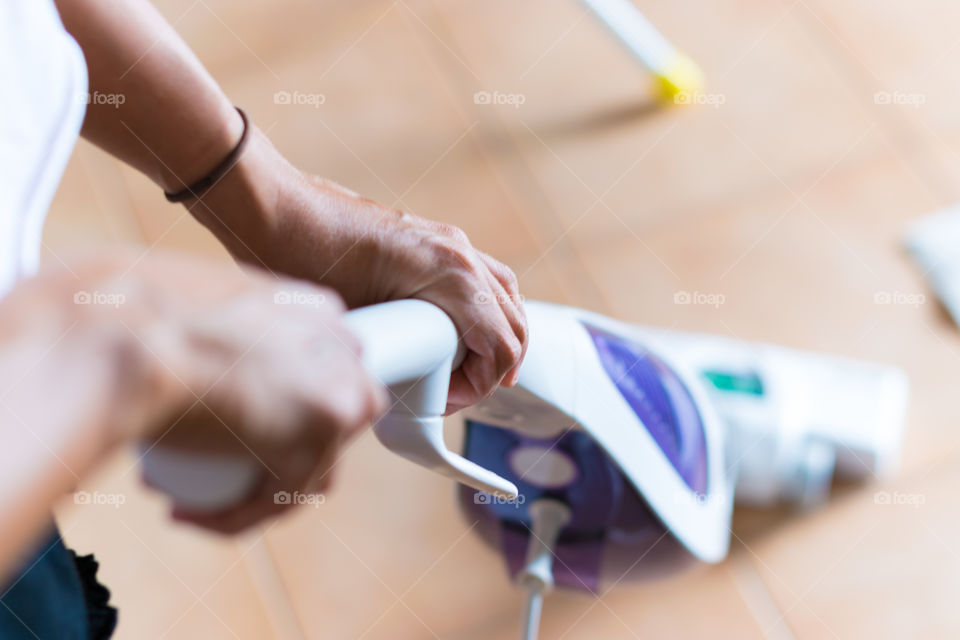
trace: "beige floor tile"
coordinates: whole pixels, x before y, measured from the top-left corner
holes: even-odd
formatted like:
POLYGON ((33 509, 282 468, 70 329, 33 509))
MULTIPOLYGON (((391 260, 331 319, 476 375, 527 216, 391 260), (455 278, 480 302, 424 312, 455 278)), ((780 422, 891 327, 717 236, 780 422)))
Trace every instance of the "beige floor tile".
POLYGON ((476 77, 466 74, 462 98, 472 104, 472 92, 481 90, 523 94, 526 102, 518 108, 511 106, 470 105, 484 118, 491 146, 503 154, 521 154, 564 230, 575 223, 579 235, 638 232, 653 223, 703 207, 736 202, 759 193, 803 191, 827 168, 867 157, 882 141, 867 113, 805 31, 793 9, 766 3, 723 3, 706 8, 680 3, 648 8, 660 27, 701 61, 710 84, 708 91, 724 99, 723 105, 649 111, 643 108, 642 72, 582 10, 578 2, 541 2, 525 3, 436 3, 437 10, 447 17, 449 37, 476 77))
MULTIPOLYGON (((698 570, 653 584, 620 586, 600 600, 579 594, 558 591, 547 598, 545 603, 541 637, 548 638, 590 639, 595 638, 630 639, 651 637, 694 638, 705 636, 746 638, 759 637, 760 629, 740 595, 733 579, 725 567, 698 570)), ((487 616, 483 624, 449 636, 457 640, 510 639, 517 637, 517 628, 520 617, 519 607, 515 605, 507 615, 487 616)))
POLYGON ((853 493, 818 514, 798 521, 789 529, 761 543, 750 546, 756 563, 797 638, 901 638, 905 637, 946 638, 957 637, 958 629, 954 594, 958 565, 956 502, 954 488, 958 479, 956 456, 947 464, 904 477, 882 487, 873 487, 853 493))
POLYGON ((850 85, 870 112, 876 116, 911 125, 913 135, 957 133, 959 124, 955 107, 960 91, 954 72, 960 57, 957 34, 951 27, 960 16, 960 8, 954 3, 944 1, 928 2, 921 6, 910 6, 887 0, 868 2, 858 1, 837 3, 815 1, 802 4, 805 22, 850 81, 850 85))
POLYGON ((256 589, 245 569, 244 558, 254 544, 263 544, 262 537, 253 534, 233 539, 200 533, 195 529, 170 523, 165 499, 144 489, 139 483, 139 471, 131 454, 118 455, 78 488, 80 499, 66 495, 57 513, 64 540, 80 554, 95 553, 100 563, 99 577, 111 590, 113 604, 121 610, 117 638, 159 638, 216 637, 263 638, 272 636, 271 626, 256 589))
POLYGON ((936 183, 944 196, 940 205, 942 207, 955 205, 960 199, 960 132, 947 134, 927 136, 922 140, 927 153, 918 154, 914 157, 907 156, 910 164, 915 166, 918 174, 922 173, 931 175, 931 181, 936 183))

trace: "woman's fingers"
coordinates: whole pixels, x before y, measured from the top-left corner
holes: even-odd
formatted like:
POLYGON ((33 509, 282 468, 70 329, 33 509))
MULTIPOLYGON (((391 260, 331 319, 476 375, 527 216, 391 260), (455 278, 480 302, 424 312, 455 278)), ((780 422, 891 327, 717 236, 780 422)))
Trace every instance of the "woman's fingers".
MULTIPOLYGON (((486 284, 486 290, 477 291, 470 302, 458 310, 461 318, 454 318, 468 353, 458 370, 453 374, 448 399, 448 413, 475 403, 491 394, 507 375, 518 367, 525 349, 526 325, 522 312, 510 298, 500 283, 490 274, 486 284)), ((512 384, 516 380, 508 379, 506 384, 512 384)))
POLYGON ((257 466, 263 480, 243 502, 216 513, 199 513, 175 508, 174 518, 219 532, 234 533, 301 503, 319 504, 314 496, 328 486, 346 444, 385 409, 385 392, 366 372, 359 357, 360 346, 341 322, 342 305, 327 303, 323 290, 301 283, 264 280, 254 282, 221 305, 206 309, 203 325, 187 324, 186 356, 191 379, 202 392, 202 405, 187 412, 171 411, 170 418, 180 431, 194 435, 189 442, 177 442, 176 433, 160 430, 168 444, 200 450, 227 451, 246 456, 257 466))
POLYGON ((508 267, 486 254, 481 253, 481 257, 495 279, 491 287, 497 297, 497 301, 517 339, 521 346, 520 356, 505 375, 503 383, 509 386, 515 385, 518 375, 520 366, 525 355, 528 343, 528 326, 522 298, 519 292, 518 281, 513 271, 508 267))

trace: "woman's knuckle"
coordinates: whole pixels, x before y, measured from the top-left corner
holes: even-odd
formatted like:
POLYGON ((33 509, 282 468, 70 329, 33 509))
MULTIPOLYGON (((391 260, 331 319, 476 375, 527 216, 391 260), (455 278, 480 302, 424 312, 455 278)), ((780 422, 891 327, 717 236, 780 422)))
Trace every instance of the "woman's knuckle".
POLYGON ((461 228, 454 225, 442 222, 437 222, 435 228, 436 232, 445 237, 460 243, 469 244, 469 239, 466 233, 461 228))
POLYGON ((522 353, 522 346, 520 342, 514 335, 510 334, 500 333, 497 340, 495 351, 498 369, 505 370, 509 369, 519 361, 522 353))
POLYGON ((395 221, 404 225, 415 226, 420 220, 418 217, 408 211, 396 209, 392 211, 395 221))
POLYGON ((505 271, 504 278, 506 286, 511 292, 515 292, 519 291, 519 281, 517 276, 513 270, 508 267, 504 266, 505 271))
POLYGON ((443 238, 434 242, 434 251, 436 255, 436 260, 439 265, 448 270, 453 270, 468 276, 475 277, 479 270, 476 257, 471 249, 467 246, 443 238))

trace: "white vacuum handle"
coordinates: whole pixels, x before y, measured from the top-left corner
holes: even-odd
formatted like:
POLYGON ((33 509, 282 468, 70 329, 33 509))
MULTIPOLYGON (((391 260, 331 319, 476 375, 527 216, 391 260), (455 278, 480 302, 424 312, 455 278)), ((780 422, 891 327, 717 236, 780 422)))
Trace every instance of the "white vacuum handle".
MULTIPOLYGON (((345 315, 345 324, 361 342, 363 363, 369 374, 390 389, 392 405, 388 411, 374 426, 376 437, 390 450, 424 467, 480 490, 510 498, 518 496, 517 487, 511 482, 447 449, 443 439, 443 419, 451 371, 458 365, 464 356, 454 324, 444 312, 432 304, 418 300, 400 300, 354 310, 345 315)), ((168 494, 177 505, 189 510, 210 512, 224 509, 244 499, 251 491, 264 471, 253 457, 215 456, 165 447, 161 442, 143 452, 143 473, 148 484, 168 494)))

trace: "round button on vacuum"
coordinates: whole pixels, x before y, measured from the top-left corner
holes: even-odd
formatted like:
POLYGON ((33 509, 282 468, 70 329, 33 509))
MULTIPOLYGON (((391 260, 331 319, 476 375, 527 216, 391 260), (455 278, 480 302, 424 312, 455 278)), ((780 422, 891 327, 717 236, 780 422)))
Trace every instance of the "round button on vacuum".
POLYGON ((572 483, 577 475, 577 468, 573 460, 566 454, 556 449, 550 449, 538 446, 522 446, 513 450, 509 455, 510 468, 520 477, 521 481, 540 487, 550 489, 562 488, 572 483))

